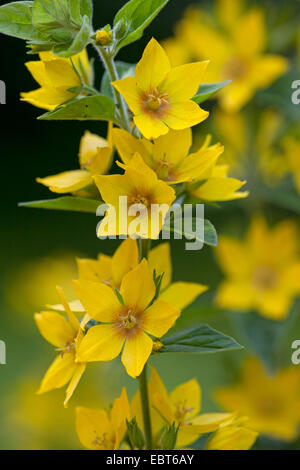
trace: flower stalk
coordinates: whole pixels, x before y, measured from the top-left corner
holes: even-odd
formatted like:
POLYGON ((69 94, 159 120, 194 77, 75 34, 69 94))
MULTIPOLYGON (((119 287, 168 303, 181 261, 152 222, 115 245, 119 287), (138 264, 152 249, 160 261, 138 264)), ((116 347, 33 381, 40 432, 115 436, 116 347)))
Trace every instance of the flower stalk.
POLYGON ((153 450, 152 441, 152 434, 151 417, 150 412, 149 397, 147 379, 147 363, 146 363, 142 372, 139 378, 140 388, 140 393, 142 409, 144 426, 146 445, 146 450, 153 450))

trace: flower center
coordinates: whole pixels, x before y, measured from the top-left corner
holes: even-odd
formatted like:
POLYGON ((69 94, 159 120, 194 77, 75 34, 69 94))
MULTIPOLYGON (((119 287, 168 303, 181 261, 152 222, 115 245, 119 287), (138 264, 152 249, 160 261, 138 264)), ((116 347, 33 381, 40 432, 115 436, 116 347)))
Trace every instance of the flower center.
POLYGON ((71 353, 75 352, 76 346, 75 342, 71 342, 63 344, 61 348, 58 348, 56 349, 60 354, 62 358, 66 353, 71 353))
POLYGON ((252 277, 252 282, 255 288, 259 290, 268 290, 274 288, 278 285, 278 276, 276 272, 271 268, 266 266, 260 266, 255 269, 253 274, 252 277))
POLYGON ((225 65, 223 71, 224 77, 227 79, 236 80, 240 80, 244 78, 247 74, 248 72, 248 65, 245 60, 237 57, 234 57, 229 60, 225 65))
POLYGON ((153 92, 149 93, 146 99, 146 107, 151 111, 156 112, 162 107, 166 105, 168 105, 168 95, 165 93, 160 93, 156 88, 153 92))
POLYGON ((96 435, 95 439, 92 442, 92 444, 100 448, 101 449, 109 450, 113 448, 113 444, 115 444, 110 440, 108 439, 107 434, 108 433, 105 433, 101 436, 96 435))
POLYGON ((281 407, 279 402, 272 397, 268 397, 261 401, 258 406, 259 408, 260 413, 265 416, 273 416, 279 412, 280 412, 281 407))
POLYGON ((119 315, 119 318, 124 329, 129 330, 134 329, 137 324, 137 319, 133 311, 129 309, 128 311, 119 315))
POLYGON ((132 205, 137 204, 141 204, 147 207, 149 206, 149 201, 147 197, 139 194, 132 196, 131 201, 130 201, 132 205))
POLYGON ((177 420, 179 421, 183 421, 187 413, 188 413, 192 412, 193 408, 194 407, 187 407, 186 405, 186 401, 182 402, 179 402, 175 403, 176 410, 174 415, 177 420))

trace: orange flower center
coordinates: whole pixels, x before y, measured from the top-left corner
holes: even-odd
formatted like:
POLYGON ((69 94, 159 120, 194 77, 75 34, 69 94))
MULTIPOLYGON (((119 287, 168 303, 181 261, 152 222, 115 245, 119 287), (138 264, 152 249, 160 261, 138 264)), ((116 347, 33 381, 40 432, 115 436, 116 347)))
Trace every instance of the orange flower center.
POLYGON ((193 408, 194 407, 190 407, 186 406, 186 401, 182 402, 179 402, 175 403, 176 410, 174 415, 177 420, 179 421, 183 421, 187 413, 188 413, 192 412, 193 408))
POLYGON ((278 276, 276 272, 272 268, 265 266, 258 266, 254 271, 252 277, 252 282, 255 288, 259 290, 268 290, 274 288, 278 285, 278 276))
POLYGON ((168 99, 168 95, 165 93, 161 93, 156 89, 153 90, 153 91, 146 96, 145 103, 147 109, 153 112, 157 112, 165 106, 169 104, 168 99))
POLYGON ((130 199, 130 205, 141 204, 147 207, 151 204, 150 203, 147 197, 139 194, 134 194, 130 199))
POLYGON ((125 312, 121 312, 123 313, 119 314, 118 319, 120 320, 122 328, 123 328, 126 330, 131 330, 137 326, 137 320, 136 316, 133 311, 129 309, 125 312))
POLYGON ((229 60, 225 65, 223 71, 224 77, 227 79, 235 80, 239 80, 244 79, 248 72, 248 66, 247 62, 243 59, 238 57, 234 57, 229 60))

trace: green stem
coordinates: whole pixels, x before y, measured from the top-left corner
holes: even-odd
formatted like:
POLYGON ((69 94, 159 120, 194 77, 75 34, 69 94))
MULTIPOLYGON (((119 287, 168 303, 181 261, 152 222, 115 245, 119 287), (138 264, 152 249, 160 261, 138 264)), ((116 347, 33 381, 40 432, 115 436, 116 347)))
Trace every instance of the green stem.
MULTIPOLYGON (((122 127, 126 130, 131 133, 130 117, 129 116, 126 104, 124 100, 118 91, 112 86, 116 105, 118 108, 121 120, 122 127)), ((100 56, 109 75, 111 82, 115 81, 119 79, 117 70, 114 61, 113 57, 108 54, 103 47, 97 46, 96 48, 100 56)))
POLYGON ((143 416, 144 428, 146 443, 146 450, 153 450, 152 437, 152 431, 151 420, 149 400, 148 388, 147 379, 147 363, 146 363, 142 372, 139 378, 140 388, 140 393, 142 409, 143 416))
POLYGON ((143 258, 148 259, 148 257, 151 245, 151 240, 149 239, 139 239, 139 254, 140 262, 143 258))

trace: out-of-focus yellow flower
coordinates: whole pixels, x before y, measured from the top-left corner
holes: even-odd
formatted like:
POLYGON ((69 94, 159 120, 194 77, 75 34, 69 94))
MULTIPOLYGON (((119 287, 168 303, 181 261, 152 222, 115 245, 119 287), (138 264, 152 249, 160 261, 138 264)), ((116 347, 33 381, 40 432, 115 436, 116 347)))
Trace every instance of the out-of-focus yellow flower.
POLYGON ((287 162, 287 171, 292 173, 295 183, 295 187, 300 195, 300 141, 298 138, 290 136, 292 137, 286 137, 282 142, 283 154, 287 162))
POLYGON ((249 193, 248 191, 242 192, 238 191, 241 187, 245 185, 246 181, 241 181, 235 178, 228 177, 228 172, 229 168, 228 165, 217 165, 217 160, 220 154, 219 150, 220 144, 217 144, 210 146, 210 136, 208 136, 205 141, 200 151, 204 154, 206 151, 215 153, 218 157, 213 159, 211 163, 202 174, 200 178, 195 178, 197 181, 187 184, 187 192, 193 197, 203 201, 212 202, 217 202, 233 200, 247 197, 249 193))
POLYGON ((227 277, 219 287, 216 300, 220 307, 235 310, 248 310, 255 309, 263 316, 276 320, 282 320, 287 316, 293 299, 300 293, 300 289, 298 280, 300 276, 300 259, 298 255, 298 235, 296 225, 291 221, 283 221, 274 228, 270 230, 263 218, 257 217, 252 221, 247 234, 243 241, 224 236, 220 236, 220 242, 216 252, 219 263, 227 277))
POLYGON ((76 348, 78 348, 83 338, 83 331, 75 315, 74 315, 64 297, 62 289, 57 286, 57 291, 68 318, 68 320, 59 313, 51 311, 46 311, 35 314, 35 320, 41 334, 48 342, 57 348, 59 354, 49 368, 44 377, 40 386, 38 393, 41 394, 57 388, 60 388, 69 383, 66 392, 66 398, 63 405, 66 407, 86 368, 85 362, 76 362, 76 348))
POLYGON ((82 82, 87 85, 91 83, 92 74, 86 49, 85 50, 69 59, 59 58, 55 56, 52 52, 41 52, 39 55, 41 61, 30 61, 25 64, 30 73, 40 86, 40 88, 34 91, 21 93, 21 100, 26 101, 37 107, 51 111, 60 105, 71 99, 77 94, 69 90, 73 88, 80 87, 82 82))
POLYGON ((147 262, 144 258, 138 266, 125 275, 121 283, 120 292, 118 296, 115 290, 101 282, 95 282, 80 280, 74 282, 75 291, 88 314, 95 320, 102 324, 90 328, 80 344, 77 353, 77 360, 81 362, 102 361, 109 361, 115 358, 122 352, 121 359, 129 375, 135 378, 140 375, 152 351, 153 341, 149 335, 160 339, 173 325, 180 314, 180 309, 160 299, 155 299, 156 287, 147 262))
POLYGON ((81 169, 64 172, 43 178, 36 178, 36 181, 51 189, 49 190, 56 193, 74 193, 79 195, 83 195, 83 190, 88 189, 88 187, 94 185, 93 175, 99 175, 106 174, 111 166, 112 160, 113 147, 111 135, 112 125, 110 122, 108 129, 108 135, 106 139, 86 131, 80 142, 79 161, 81 169))
POLYGON ((115 399, 112 407, 108 413, 105 409, 93 410, 88 408, 80 407, 76 408, 76 428, 77 434, 83 446, 91 450, 118 450, 126 431, 126 419, 130 420, 130 409, 126 391, 123 387, 121 395, 119 398, 115 399))
POLYGON ((298 436, 298 428, 300 421, 300 371, 295 367, 291 367, 281 370, 274 375, 268 375, 258 360, 252 358, 248 358, 243 365, 241 382, 231 387, 219 389, 216 394, 216 398, 219 404, 225 409, 230 411, 235 410, 240 413, 249 417, 249 426, 260 433, 267 434, 282 440, 291 441, 298 436))
POLYGON ((208 62, 206 61, 187 64, 172 68, 164 50, 156 40, 152 39, 147 46, 140 61, 137 65, 134 77, 128 77, 112 83, 115 88, 122 94, 134 115, 134 123, 146 139, 154 139, 167 134, 170 128, 177 130, 185 129, 200 123, 208 117, 208 113, 200 108, 192 99, 197 92, 208 62))
POLYGON ((182 57, 186 58, 180 53, 180 49, 184 44, 192 58, 200 60, 208 59, 212 62, 205 76, 206 82, 215 82, 227 80, 232 80, 231 84, 225 87, 219 94, 221 107, 230 112, 235 112, 242 108, 246 103, 250 101, 257 90, 267 87, 286 71, 288 67, 288 61, 282 56, 266 53, 267 37, 264 12, 261 8, 253 7, 244 12, 242 1, 234 0, 217 0, 213 17, 196 7, 188 8, 184 18, 177 26, 175 39, 171 42, 166 42, 165 46, 170 59, 174 58, 175 65, 179 65, 182 57), (176 42, 180 42, 180 47, 175 47, 176 42))
POLYGON ((114 208, 116 217, 112 226, 109 211, 101 223, 98 229, 98 236, 123 235, 128 235, 133 237, 137 234, 137 230, 140 229, 138 234, 144 238, 148 238, 157 239, 162 228, 163 223, 171 205, 175 199, 175 191, 168 185, 164 182, 158 179, 156 173, 147 166, 139 154, 135 154, 132 158, 130 165, 119 164, 125 169, 125 175, 118 175, 94 176, 95 182, 99 190, 103 200, 114 208))
POLYGON ((131 160, 135 153, 140 154, 146 164, 157 173, 158 178, 169 184, 176 184, 182 182, 196 180, 200 179, 207 169, 214 163, 224 150, 222 145, 218 144, 211 146, 202 146, 197 152, 189 154, 192 143, 192 134, 191 129, 176 131, 170 130, 168 134, 155 139, 153 143, 145 139, 137 139, 126 131, 119 129, 115 129, 113 134, 115 144, 119 154, 126 165, 130 165, 131 160))
MULTIPOLYGON (((100 253, 97 260, 89 259, 77 259, 80 279, 95 282, 101 282, 112 287, 119 289, 123 278, 126 274, 138 265, 138 248, 137 241, 129 238, 123 241, 112 257, 100 253)), ((197 298, 201 294, 207 290, 207 286, 198 283, 186 282, 179 282, 171 283, 172 275, 172 267, 169 243, 163 243, 154 248, 150 251, 148 260, 150 271, 155 272, 157 276, 163 275, 160 293, 160 298, 178 308, 183 309, 197 298)))
POLYGON ((248 450, 253 446, 259 434, 248 427, 249 418, 244 416, 238 416, 235 414, 225 421, 224 421, 208 440, 206 446, 206 450, 248 450))
POLYGON ((150 381, 150 394, 154 410, 159 413, 159 418, 156 417, 154 429, 156 432, 159 425, 176 423, 177 426, 180 425, 177 439, 177 447, 186 446, 197 440, 199 436, 216 430, 220 424, 229 418, 231 414, 225 413, 215 413, 199 414, 201 407, 201 388, 195 379, 189 381, 178 386, 169 394, 156 371, 152 368, 152 381, 150 381))

